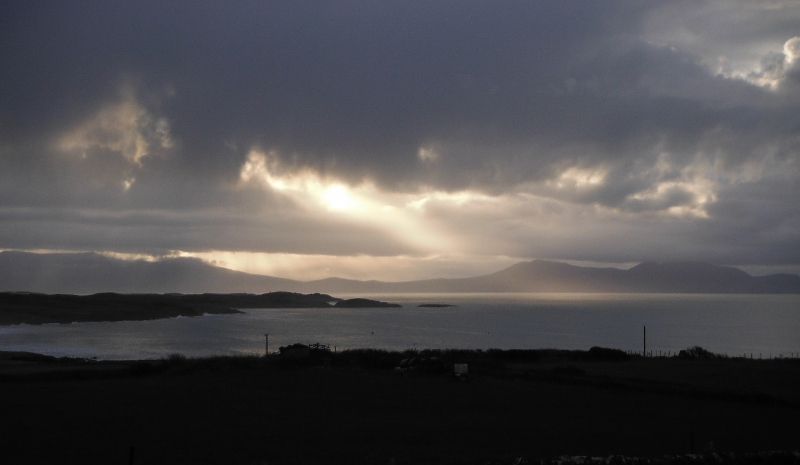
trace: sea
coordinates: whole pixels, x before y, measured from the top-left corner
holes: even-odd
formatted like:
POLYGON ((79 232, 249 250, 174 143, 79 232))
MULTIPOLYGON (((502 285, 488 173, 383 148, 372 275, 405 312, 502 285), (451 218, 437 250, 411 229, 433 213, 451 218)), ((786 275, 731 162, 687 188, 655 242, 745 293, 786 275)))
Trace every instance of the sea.
POLYGON ((178 353, 188 357, 227 355, 262 355, 293 343, 322 344, 334 350, 369 348, 392 350, 461 348, 466 349, 553 349, 586 350, 594 346, 615 348, 630 352, 667 356, 689 347, 700 346, 715 353, 752 358, 800 358, 800 295, 614 294, 482 294, 386 294, 357 296, 401 304, 401 308, 305 309, 244 309, 242 314, 183 317, 147 321, 91 322, 61 324, 0 326, 0 350, 33 352, 61 357, 95 358, 105 360, 157 359, 178 353), (448 307, 419 307, 424 304, 448 304, 448 307))

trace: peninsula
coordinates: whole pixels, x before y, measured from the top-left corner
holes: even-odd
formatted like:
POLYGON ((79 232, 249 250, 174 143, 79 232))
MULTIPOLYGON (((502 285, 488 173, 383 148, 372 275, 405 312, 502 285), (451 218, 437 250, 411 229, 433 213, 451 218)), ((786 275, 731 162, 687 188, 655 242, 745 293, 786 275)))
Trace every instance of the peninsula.
POLYGON ((366 299, 352 299, 346 300, 319 293, 307 294, 288 292, 275 292, 260 294, 132 294, 103 293, 88 295, 46 294, 22 292, 0 292, 0 325, 62 323, 98 321, 149 320, 182 316, 187 317, 200 316, 204 314, 231 314, 244 313, 239 309, 256 308, 297 308, 398 307, 400 305, 366 299))

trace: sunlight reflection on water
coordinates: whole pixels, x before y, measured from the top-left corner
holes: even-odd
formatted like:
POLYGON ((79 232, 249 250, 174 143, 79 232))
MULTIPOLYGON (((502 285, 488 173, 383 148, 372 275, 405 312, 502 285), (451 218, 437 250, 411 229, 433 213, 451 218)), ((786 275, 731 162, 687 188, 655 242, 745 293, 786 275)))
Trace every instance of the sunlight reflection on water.
POLYGON ((750 354, 766 356, 800 352, 800 296, 623 294, 423 294, 363 295, 359 296, 400 303, 404 308, 360 309, 249 309, 243 315, 210 315, 194 318, 176 318, 150 321, 100 322, 34 326, 24 325, 0 327, 0 350, 20 350, 59 356, 94 357, 101 359, 153 359, 177 352, 190 356, 245 354, 263 354, 265 347, 264 333, 269 333, 270 351, 295 342, 328 344, 339 349, 365 347, 399 350, 414 348, 540 348, 585 349, 595 345, 630 350, 642 350, 642 328, 647 325, 647 348, 656 352, 674 351, 697 345, 712 351, 732 355, 750 354), (448 303, 455 307, 416 307, 421 303, 448 303))

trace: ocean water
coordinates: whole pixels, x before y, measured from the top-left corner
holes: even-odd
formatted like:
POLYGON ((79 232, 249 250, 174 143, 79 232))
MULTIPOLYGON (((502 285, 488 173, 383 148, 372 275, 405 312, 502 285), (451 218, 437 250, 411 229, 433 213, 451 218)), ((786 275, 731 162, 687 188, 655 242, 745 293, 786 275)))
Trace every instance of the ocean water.
POLYGON ((341 350, 352 348, 375 348, 396 350, 432 348, 528 348, 588 349, 594 345, 642 352, 645 326, 648 352, 666 355, 697 344, 711 351, 733 356, 774 357, 800 357, 800 295, 686 295, 664 294, 397 294, 359 296, 400 303, 403 308, 359 309, 249 309, 242 315, 212 315, 144 321, 0 326, 0 350, 28 351, 51 355, 105 359, 157 359, 176 352, 191 357, 215 355, 264 354, 267 332, 270 352, 292 343, 322 343, 341 350), (456 306, 442 308, 416 307, 423 303, 446 303, 456 306))

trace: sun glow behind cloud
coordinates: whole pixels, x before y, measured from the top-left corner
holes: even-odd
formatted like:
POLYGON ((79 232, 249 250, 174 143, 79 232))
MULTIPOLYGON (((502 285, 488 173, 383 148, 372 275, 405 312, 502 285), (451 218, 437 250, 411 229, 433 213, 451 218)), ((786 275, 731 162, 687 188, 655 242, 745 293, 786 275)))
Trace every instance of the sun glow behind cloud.
POLYGON ((348 186, 338 180, 328 179, 309 169, 291 172, 281 172, 281 168, 275 160, 275 154, 252 150, 240 171, 241 187, 255 184, 292 200, 301 208, 315 215, 326 215, 332 220, 351 221, 377 228, 398 241, 414 248, 422 254, 446 254, 459 252, 459 239, 442 228, 435 227, 426 217, 425 204, 431 199, 449 201, 456 204, 462 204, 483 197, 465 192, 454 194, 431 192, 416 194, 390 193, 380 191, 373 183, 365 182, 356 186, 348 186))
MULTIPOLYGON (((343 221, 372 228, 413 252, 410 256, 394 255, 398 263, 411 260, 427 260, 475 254, 483 256, 533 258, 551 246, 536 239, 558 235, 564 237, 579 236, 587 216, 604 221, 629 218, 631 213, 648 212, 654 215, 677 218, 708 218, 708 207, 716 202, 720 180, 712 176, 717 170, 701 157, 681 168, 669 153, 662 153, 655 164, 641 174, 651 179, 650 183, 627 195, 626 199, 615 205, 599 201, 612 176, 612 167, 600 164, 596 166, 564 166, 549 179, 495 195, 467 190, 449 192, 432 189, 409 193, 383 191, 368 181, 354 186, 320 174, 310 168, 290 169, 282 165, 277 153, 252 150, 240 170, 240 188, 259 188, 291 200, 300 213, 325 221, 343 221), (581 219, 564 215, 565 210, 580 203, 586 204, 581 219), (530 237, 528 248, 510 244, 530 237), (485 237, 494 237, 492 244, 486 244, 485 237), (598 201, 586 200, 597 194, 598 201)), ((268 253, 260 257, 265 262, 257 267, 252 260, 246 269, 270 273, 279 268, 284 274, 290 267, 279 267, 274 263, 290 261, 304 273, 291 275, 301 279, 320 277, 320 273, 300 263, 325 263, 323 270, 328 268, 334 254, 302 258, 290 254, 268 253)), ((388 267, 388 257, 360 256, 341 257, 343 261, 362 263, 364 268, 374 270, 376 262, 388 267)), ((250 259, 229 256, 224 263, 242 263, 250 259)), ((394 266, 394 275, 403 275, 404 266, 394 266)), ((348 276, 360 276, 354 265, 348 276)), ((202 257, 212 261, 219 254, 202 257)))
POLYGON ((560 189, 568 186, 576 188, 581 188, 599 186, 603 183, 608 171, 604 169, 582 169, 575 167, 571 167, 562 172, 556 182, 556 187, 560 189))
POLYGON ((123 86, 119 100, 106 103, 95 114, 60 134, 52 144, 56 151, 86 165, 106 163, 98 171, 109 181, 121 184, 123 191, 129 191, 136 181, 136 171, 143 167, 145 159, 157 155, 165 155, 177 145, 171 134, 169 121, 165 118, 153 115, 138 101, 132 88, 123 86), (113 165, 113 169, 108 168, 113 165))
POLYGON ((784 43, 781 51, 770 50, 763 55, 758 62, 732 64, 726 56, 719 57, 717 73, 727 78, 743 80, 752 84, 771 90, 778 90, 782 85, 788 73, 797 68, 797 63, 800 58, 800 36, 795 36, 784 43))
POLYGON ((433 190, 414 193, 384 192, 368 181, 352 187, 336 179, 329 179, 310 169, 288 170, 279 164, 276 153, 252 150, 241 167, 239 189, 256 187, 291 200, 299 212, 326 221, 344 221, 372 227, 416 251, 413 255, 374 256, 370 255, 336 255, 216 251, 181 253, 181 255, 195 257, 230 269, 302 280, 311 280, 334 276, 356 279, 403 280, 440 277, 463 277, 488 273, 518 262, 519 258, 495 254, 483 255, 469 253, 475 239, 458 225, 442 219, 455 213, 480 212, 503 206, 501 199, 471 191, 447 192, 433 190))
POLYGON ((120 154, 131 163, 140 166, 144 157, 172 148, 174 143, 171 137, 169 123, 165 118, 156 118, 140 105, 129 91, 123 100, 109 104, 98 111, 94 117, 73 128, 58 139, 56 146, 62 152, 79 154, 81 158, 86 158, 94 151, 104 151, 120 154))
POLYGON ((114 3, 98 14, 82 4, 11 2, 0 50, 4 60, 0 153, 0 246, 16 250, 93 251, 127 259, 193 254, 234 268, 302 279, 334 275, 385 279, 480 274, 469 263, 493 263, 494 257, 620 262, 690 259, 769 266, 800 263, 800 128, 795 115, 800 114, 800 1, 709 0, 701 2, 599 2, 588 8, 557 7, 541 2, 477 2, 455 11, 398 7, 377 2, 345 6, 336 21, 318 11, 276 2, 223 10, 194 2, 198 21, 184 21, 175 5, 114 3), (578 22, 587 26, 566 40, 552 40, 578 22), (208 54, 208 41, 238 53, 208 54), (423 31, 428 46, 419 48, 419 35, 408 31, 423 31), (147 27, 147 35, 129 26, 132 20, 147 27), (298 42, 298 28, 312 32, 298 42), (205 19, 213 18, 214 38, 205 19))

